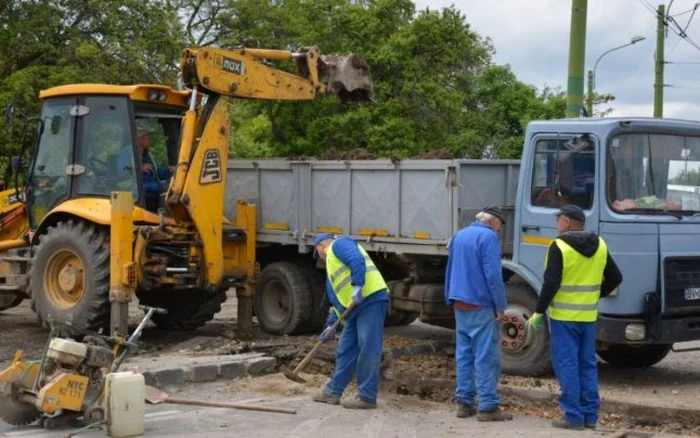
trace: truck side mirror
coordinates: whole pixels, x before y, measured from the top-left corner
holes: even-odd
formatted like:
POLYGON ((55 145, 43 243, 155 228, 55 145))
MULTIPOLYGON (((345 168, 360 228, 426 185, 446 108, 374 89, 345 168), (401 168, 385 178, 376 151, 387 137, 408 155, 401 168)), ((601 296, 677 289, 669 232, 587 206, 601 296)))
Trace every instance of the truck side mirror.
POLYGON ((14 121, 15 113, 15 108, 13 104, 8 104, 6 108, 5 115, 6 122, 8 125, 12 125, 14 121))
POLYGON ((17 175, 19 171, 21 166, 21 158, 18 156, 12 156, 11 159, 11 167, 13 174, 17 175))

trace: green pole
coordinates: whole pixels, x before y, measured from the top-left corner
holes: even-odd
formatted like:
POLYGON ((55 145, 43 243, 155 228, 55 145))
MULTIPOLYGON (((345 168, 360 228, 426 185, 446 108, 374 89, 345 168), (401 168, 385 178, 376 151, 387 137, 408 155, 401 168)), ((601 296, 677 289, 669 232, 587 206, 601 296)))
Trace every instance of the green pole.
POLYGON ((589 117, 593 117, 593 98, 594 100, 593 93, 594 89, 593 78, 593 71, 589 69, 588 73, 587 84, 588 82, 587 105, 587 112, 589 117))
POLYGON ((572 0, 572 8, 570 38, 567 90, 567 97, 566 116, 570 118, 575 117, 579 117, 583 106, 584 78, 585 46, 586 30, 587 0, 572 0))
POLYGON ((663 117, 663 102, 664 80, 664 49, 665 43, 664 39, 665 35, 665 5, 662 4, 658 6, 657 27, 657 41, 655 65, 654 103, 654 117, 661 118, 663 117))

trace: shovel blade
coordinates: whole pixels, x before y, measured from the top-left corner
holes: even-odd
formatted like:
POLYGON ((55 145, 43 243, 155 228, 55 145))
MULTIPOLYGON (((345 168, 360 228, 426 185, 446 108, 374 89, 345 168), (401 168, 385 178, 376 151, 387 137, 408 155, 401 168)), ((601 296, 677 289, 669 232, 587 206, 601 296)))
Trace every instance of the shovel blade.
POLYGON ((148 403, 153 404, 158 404, 164 402, 169 396, 168 394, 152 386, 146 385, 145 390, 145 398, 148 403))

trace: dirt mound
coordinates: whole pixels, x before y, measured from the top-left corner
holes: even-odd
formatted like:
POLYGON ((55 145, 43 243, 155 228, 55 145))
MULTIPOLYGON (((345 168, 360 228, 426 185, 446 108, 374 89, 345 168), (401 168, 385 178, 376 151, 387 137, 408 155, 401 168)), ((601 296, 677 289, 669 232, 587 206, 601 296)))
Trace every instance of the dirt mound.
POLYGON ((321 154, 318 158, 321 160, 372 160, 377 158, 377 156, 363 148, 359 148, 353 149, 349 151, 341 151, 334 148, 330 148, 321 154))
POLYGON ((411 159, 455 159, 452 153, 445 149, 439 149, 437 150, 427 151, 427 152, 417 155, 411 157, 411 159))

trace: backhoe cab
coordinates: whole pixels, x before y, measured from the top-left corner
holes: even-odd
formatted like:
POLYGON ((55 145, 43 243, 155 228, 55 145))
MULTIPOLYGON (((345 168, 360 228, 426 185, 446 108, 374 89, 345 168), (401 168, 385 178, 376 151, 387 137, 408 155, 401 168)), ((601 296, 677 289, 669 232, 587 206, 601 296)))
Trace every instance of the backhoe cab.
POLYGON ((229 98, 284 100, 311 100, 320 95, 335 94, 343 100, 371 100, 374 94, 367 64, 358 54, 323 58, 315 47, 292 52, 270 50, 201 48, 183 50, 181 59, 182 75, 188 90, 178 91, 159 85, 120 86, 97 84, 78 84, 55 87, 41 92, 43 124, 29 166, 26 188, 26 202, 31 250, 22 261, 32 267, 26 274, 27 292, 41 321, 52 320, 94 330, 109 326, 113 333, 126 333, 127 305, 135 292, 142 304, 169 310, 152 318, 160 327, 190 329, 204 324, 220 310, 227 288, 236 287, 239 303, 239 328, 248 329, 252 318, 252 297, 257 274, 255 254, 256 206, 239 201, 234 223, 223 217, 230 130, 229 98), (293 61, 297 68, 296 75, 264 65, 260 60, 293 61))

